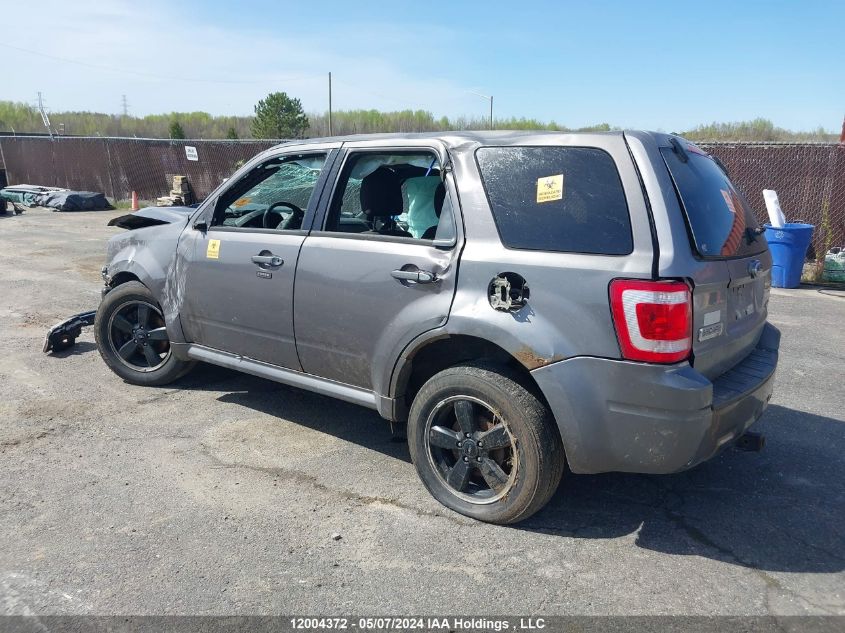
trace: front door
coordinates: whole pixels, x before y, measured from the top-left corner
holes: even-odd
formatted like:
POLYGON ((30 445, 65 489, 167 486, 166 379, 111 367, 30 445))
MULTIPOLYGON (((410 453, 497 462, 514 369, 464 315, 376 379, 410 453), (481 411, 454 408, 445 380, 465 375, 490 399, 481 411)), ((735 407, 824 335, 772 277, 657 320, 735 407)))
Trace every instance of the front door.
POLYGON ((321 151, 279 154, 259 161, 222 192, 200 220, 208 224, 205 231, 188 227, 182 239, 189 242, 180 248, 187 260, 180 320, 186 341, 295 370, 301 369, 296 353, 293 328, 293 287, 298 255, 316 206, 329 164, 330 148, 321 151))
POLYGON ((432 148, 404 149, 351 149, 347 154, 325 216, 305 240, 298 265, 295 298, 295 320, 298 352, 305 372, 378 392, 380 371, 385 362, 392 362, 406 345, 418 335, 446 323, 454 294, 459 240, 451 196, 441 170, 442 155, 432 148))

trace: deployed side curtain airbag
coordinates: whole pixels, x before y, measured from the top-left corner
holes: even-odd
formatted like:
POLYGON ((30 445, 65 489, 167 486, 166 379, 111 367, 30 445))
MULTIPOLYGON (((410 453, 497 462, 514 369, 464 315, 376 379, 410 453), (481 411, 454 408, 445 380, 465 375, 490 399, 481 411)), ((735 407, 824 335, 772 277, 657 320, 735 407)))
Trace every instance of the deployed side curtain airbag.
POLYGON ((408 230, 414 238, 420 239, 429 228, 438 225, 439 219, 435 211, 435 192, 441 181, 439 176, 426 176, 407 179, 404 183, 403 187, 407 202, 408 230))

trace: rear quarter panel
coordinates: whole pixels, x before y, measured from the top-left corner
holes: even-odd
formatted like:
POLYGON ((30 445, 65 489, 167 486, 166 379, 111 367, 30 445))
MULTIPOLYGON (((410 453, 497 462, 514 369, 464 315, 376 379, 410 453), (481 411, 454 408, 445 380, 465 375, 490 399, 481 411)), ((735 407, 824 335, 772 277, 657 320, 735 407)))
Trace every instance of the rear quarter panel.
POLYGON ((615 256, 508 249, 501 242, 475 158, 476 143, 457 148, 452 153, 467 241, 461 257, 457 292, 446 328, 447 332, 482 337, 504 348, 527 368, 532 369, 573 356, 586 355, 617 358, 620 354, 611 318, 608 300, 608 284, 615 277, 648 277, 652 266, 652 243, 646 206, 638 178, 622 134, 523 136, 501 145, 596 147, 609 153, 617 167, 628 203, 633 237, 633 251, 627 255, 615 256), (515 272, 526 279, 530 289, 530 297, 525 307, 514 313, 493 310, 488 300, 487 291, 490 281, 502 272, 515 272))

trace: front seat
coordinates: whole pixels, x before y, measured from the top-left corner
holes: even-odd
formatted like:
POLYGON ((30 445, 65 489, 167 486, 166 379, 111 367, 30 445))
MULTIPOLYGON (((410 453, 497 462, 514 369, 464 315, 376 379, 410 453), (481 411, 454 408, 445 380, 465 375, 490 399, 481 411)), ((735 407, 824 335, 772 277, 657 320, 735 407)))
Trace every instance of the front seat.
POLYGON ((371 224, 373 229, 364 233, 401 237, 413 237, 410 233, 396 227, 392 217, 403 213, 403 198, 400 179, 397 174, 385 166, 381 166, 373 172, 362 179, 360 189, 360 201, 362 210, 371 224))
MULTIPOLYGON (((435 190, 434 197, 434 211, 437 218, 439 219, 441 215, 443 206, 445 199, 446 191, 444 183, 441 181, 435 190)), ((422 235, 421 239, 430 240, 434 240, 438 227, 437 223, 434 225, 429 227, 422 235)))

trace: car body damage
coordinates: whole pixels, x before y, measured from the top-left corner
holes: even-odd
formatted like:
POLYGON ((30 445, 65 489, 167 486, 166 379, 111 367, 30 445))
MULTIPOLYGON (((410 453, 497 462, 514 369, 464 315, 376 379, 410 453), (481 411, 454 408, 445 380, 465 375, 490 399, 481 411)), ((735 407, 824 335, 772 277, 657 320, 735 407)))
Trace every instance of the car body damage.
MULTIPOLYGON (((114 236, 107 244, 107 261, 104 277, 106 284, 105 291, 127 279, 137 279, 160 297, 164 288, 168 270, 172 268, 172 262, 180 235, 187 224, 191 213, 196 210, 187 207, 146 208, 123 218, 137 216, 139 221, 146 222, 146 226, 136 226, 126 233, 114 236)), ((128 220, 116 226, 133 222, 128 220)))
POLYGON ((64 321, 56 324, 48 330, 42 351, 45 353, 62 351, 71 347, 75 344, 77 337, 81 334, 82 328, 93 325, 97 311, 89 311, 75 315, 64 321))
POLYGON ((120 216, 109 221, 108 226, 115 226, 129 230, 133 230, 153 226, 183 221, 193 213, 196 209, 189 207, 148 207, 126 215, 120 216))
MULTIPOLYGON (((102 291, 103 296, 116 285, 127 280, 138 280, 146 286, 161 291, 165 288, 168 270, 175 272, 176 246, 179 236, 195 208, 187 207, 150 207, 110 220, 107 225, 127 229, 127 233, 116 235, 107 243, 107 264, 101 271, 105 285, 102 291), (162 257, 170 257, 171 262, 164 266, 159 263, 162 257)), ((83 327, 94 325, 96 310, 75 315, 55 325, 48 330, 43 348, 44 353, 60 351, 73 346, 83 327)), ((175 323, 173 332, 167 331, 174 337, 180 332, 177 319, 168 319, 167 323, 175 323)), ((178 314, 178 302, 162 302, 175 307, 168 312, 172 316, 178 314)), ((179 284, 177 275, 169 286, 175 289, 179 284)), ((172 293, 177 298, 179 293, 172 293)))

